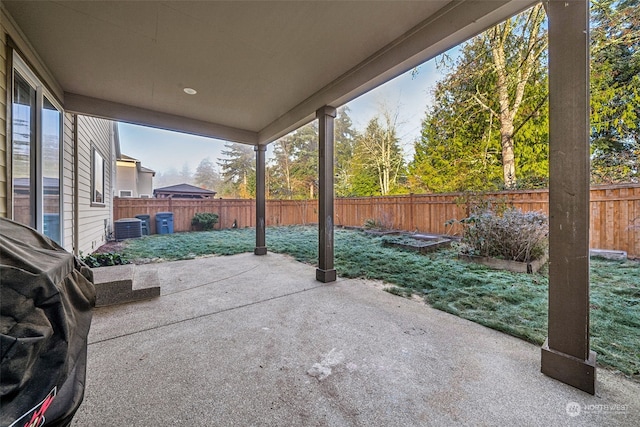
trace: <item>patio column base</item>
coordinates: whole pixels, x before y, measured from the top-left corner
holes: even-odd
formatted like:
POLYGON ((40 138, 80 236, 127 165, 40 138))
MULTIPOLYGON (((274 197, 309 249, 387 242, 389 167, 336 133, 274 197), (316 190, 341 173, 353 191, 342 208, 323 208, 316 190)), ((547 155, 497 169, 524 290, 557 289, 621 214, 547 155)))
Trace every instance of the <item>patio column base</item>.
POLYGON ((596 372, 596 353, 590 350, 588 360, 582 360, 573 356, 549 348, 548 338, 541 349, 542 353, 541 370, 543 374, 572 386, 595 396, 596 372))
POLYGON ((255 255, 266 255, 267 253, 267 247, 265 246, 259 246, 255 247, 254 252, 255 255))
POLYGON ((319 282, 327 283, 336 281, 337 276, 336 271, 335 269, 323 270, 318 268, 317 270, 316 268, 316 280, 321 281, 319 282))

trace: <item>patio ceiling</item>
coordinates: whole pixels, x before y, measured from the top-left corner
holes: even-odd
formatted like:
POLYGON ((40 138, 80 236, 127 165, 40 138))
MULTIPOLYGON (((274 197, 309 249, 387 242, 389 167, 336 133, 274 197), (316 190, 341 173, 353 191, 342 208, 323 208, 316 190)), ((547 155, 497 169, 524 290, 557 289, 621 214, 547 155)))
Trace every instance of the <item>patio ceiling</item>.
POLYGON ((326 105, 337 107, 446 50, 534 3, 530 0, 448 1, 300 1, 296 2, 132 1, 3 1, 2 4, 39 56, 25 58, 30 62, 43 62, 38 69, 68 111, 251 144, 266 144, 314 119, 316 110, 326 105), (197 95, 187 95, 182 89, 195 88, 197 95))

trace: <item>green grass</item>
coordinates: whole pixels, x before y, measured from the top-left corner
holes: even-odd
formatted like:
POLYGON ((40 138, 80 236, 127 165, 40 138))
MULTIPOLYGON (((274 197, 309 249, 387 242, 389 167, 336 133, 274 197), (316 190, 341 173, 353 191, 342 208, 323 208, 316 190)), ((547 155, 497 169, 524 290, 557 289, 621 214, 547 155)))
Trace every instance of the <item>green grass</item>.
MULTIPOLYGON (((424 255, 382 245, 383 238, 356 231, 337 229, 335 233, 335 266, 339 276, 351 278, 360 277, 381 280, 390 284, 389 292, 402 296, 419 295, 434 307, 540 345, 546 337, 547 325, 547 295, 548 279, 545 274, 523 274, 492 270, 485 267, 456 260, 455 248, 424 255)), ((632 261, 609 261, 601 259, 591 259, 591 346, 598 354, 598 363, 615 368, 640 381, 640 263, 632 261)), ((252 251, 255 245, 255 232, 252 228, 149 236, 127 241, 123 254, 134 262, 187 259, 213 254, 228 255, 252 251)), ((267 232, 267 246, 270 251, 289 254, 299 261, 312 264, 317 262, 317 227, 290 227, 268 227, 267 232)))

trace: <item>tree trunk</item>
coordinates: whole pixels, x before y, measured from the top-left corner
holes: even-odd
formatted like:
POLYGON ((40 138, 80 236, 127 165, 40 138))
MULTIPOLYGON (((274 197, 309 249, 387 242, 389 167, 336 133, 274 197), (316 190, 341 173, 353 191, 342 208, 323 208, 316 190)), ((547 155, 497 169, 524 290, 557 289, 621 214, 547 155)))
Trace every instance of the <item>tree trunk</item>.
POLYGON ((501 140, 502 154, 503 178, 505 187, 509 189, 514 188, 516 184, 516 179, 515 158, 514 149, 513 130, 514 128, 512 120, 508 119, 502 119, 501 126, 501 140))
POLYGON ((507 35, 514 30, 513 24, 510 20, 493 28, 489 34, 493 61, 497 79, 496 86, 498 95, 502 156, 504 186, 509 189, 514 188, 517 182, 515 163, 514 144, 514 121, 522 103, 527 83, 533 72, 537 60, 547 43, 538 43, 538 34, 544 13, 540 4, 530 10, 526 25, 529 29, 527 41, 520 47, 521 51, 519 52, 520 64, 515 74, 515 86, 512 100, 509 91, 509 82, 505 47, 507 35))

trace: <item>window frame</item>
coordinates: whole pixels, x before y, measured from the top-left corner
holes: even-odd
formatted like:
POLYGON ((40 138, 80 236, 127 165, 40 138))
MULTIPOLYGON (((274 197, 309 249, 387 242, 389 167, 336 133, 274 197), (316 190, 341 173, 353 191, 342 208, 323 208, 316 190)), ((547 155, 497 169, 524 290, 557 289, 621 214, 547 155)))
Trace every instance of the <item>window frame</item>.
POLYGON ((105 195, 106 183, 106 164, 105 157, 93 142, 91 142, 91 159, 90 192, 90 207, 106 207, 105 195), (101 163, 101 180, 102 186, 101 190, 102 200, 96 200, 96 161, 96 156, 99 156, 101 163))
POLYGON ((7 97, 9 102, 7 122, 10 128, 7 134, 7 150, 10 163, 6 166, 10 167, 10 212, 11 218, 15 219, 15 209, 14 196, 15 192, 14 169, 14 120, 13 115, 16 74, 35 90, 35 111, 33 115, 35 139, 29 144, 33 144, 30 155, 30 189, 32 193, 30 207, 33 218, 30 225, 40 232, 44 234, 45 230, 44 212, 45 208, 44 161, 44 128, 43 119, 46 99, 51 106, 59 113, 58 130, 58 169, 57 174, 58 184, 57 188, 58 196, 57 210, 59 217, 57 230, 53 234, 59 237, 57 243, 64 246, 64 193, 63 189, 64 173, 64 109, 54 94, 15 49, 11 49, 9 55, 11 60, 6 62, 10 65, 7 92, 7 97))

